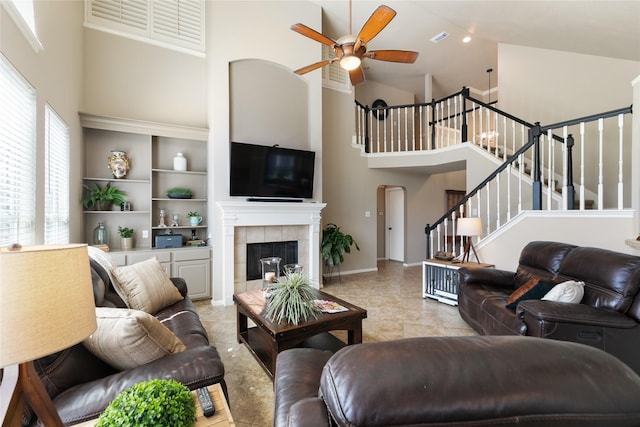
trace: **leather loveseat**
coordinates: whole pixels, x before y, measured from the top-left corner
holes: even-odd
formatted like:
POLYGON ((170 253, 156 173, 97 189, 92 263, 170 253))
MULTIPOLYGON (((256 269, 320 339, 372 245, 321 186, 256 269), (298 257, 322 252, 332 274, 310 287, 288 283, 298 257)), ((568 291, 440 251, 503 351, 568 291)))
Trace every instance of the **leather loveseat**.
POLYGON ((274 382, 275 396, 274 427, 365 426, 514 426, 543 427, 564 426, 640 426, 640 377, 616 358, 599 350, 580 344, 520 336, 474 336, 470 337, 426 337, 348 346, 335 353, 306 348, 286 350, 278 355, 274 382))
POLYGON ((598 248, 583 247, 557 242, 534 241, 526 245, 521 252, 518 266, 514 272, 496 269, 460 269, 460 284, 458 294, 459 314, 477 332, 484 335, 524 335, 586 344, 600 349, 617 357, 640 374, 640 257, 598 248), (584 295, 579 303, 571 303, 543 300, 539 298, 520 301, 514 309, 506 307, 509 296, 517 289, 535 279, 557 283, 570 280, 584 282, 584 295))
MULTIPOLYGON (((34 361, 34 365, 64 424, 72 425, 97 417, 118 394, 134 384, 152 379, 173 379, 193 389, 220 382, 226 394, 224 379, 224 367, 216 348, 210 345, 206 331, 200 320, 194 305, 187 295, 187 285, 182 278, 170 278, 184 298, 152 314, 157 319, 180 339, 187 349, 183 351, 165 355, 158 359, 142 365, 122 370, 114 368, 93 354, 81 343, 57 353, 34 361)), ((121 297, 115 292, 110 275, 97 261, 90 259, 91 269, 96 307, 126 307, 121 297)), ((37 421, 28 407, 23 418, 23 425, 35 425, 37 421)))

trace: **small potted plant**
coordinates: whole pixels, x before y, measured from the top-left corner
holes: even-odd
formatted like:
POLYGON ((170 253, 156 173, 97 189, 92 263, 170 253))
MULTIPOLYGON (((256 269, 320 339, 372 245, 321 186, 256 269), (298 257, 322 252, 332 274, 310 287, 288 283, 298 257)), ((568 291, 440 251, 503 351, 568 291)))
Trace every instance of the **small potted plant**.
POLYGON ((125 227, 118 227, 118 232, 121 238, 121 249, 124 250, 133 249, 133 239, 134 229, 125 227))
POLYGON ((187 217, 189 217, 189 219, 190 225, 195 226, 199 225, 202 221, 203 220, 201 216, 200 217, 197 211, 191 211, 187 213, 187 217))
POLYGON ((189 199, 193 197, 193 193, 191 189, 182 187, 174 187, 167 190, 167 196, 168 198, 177 199, 189 199))
POLYGON ((182 427, 194 427, 196 416, 195 404, 192 394, 186 386, 174 380, 164 379, 155 379, 136 384, 122 392, 109 404, 96 423, 96 427, 126 426, 147 427, 163 426, 182 427))
POLYGON ((125 201, 124 197, 127 193, 108 183, 102 188, 97 182, 90 185, 84 185, 85 194, 82 200, 82 203, 85 209, 91 209, 99 211, 111 210, 114 203, 119 206, 121 204, 125 201))
POLYGON ((285 321, 297 326, 301 320, 305 321, 312 317, 317 318, 321 311, 319 307, 313 303, 315 296, 311 287, 305 274, 301 272, 293 272, 286 270, 284 276, 280 277, 271 290, 267 305, 266 317, 274 322, 279 322, 285 321))

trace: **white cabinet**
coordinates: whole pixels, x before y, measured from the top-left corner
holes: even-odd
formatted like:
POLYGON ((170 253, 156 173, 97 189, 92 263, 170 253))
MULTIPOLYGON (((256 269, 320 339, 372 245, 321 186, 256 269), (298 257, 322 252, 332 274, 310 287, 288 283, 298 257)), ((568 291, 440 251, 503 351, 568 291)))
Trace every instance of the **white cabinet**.
POLYGON ((423 298, 431 298, 447 304, 457 306, 458 302, 459 269, 464 267, 467 268, 491 268, 495 265, 470 262, 456 262, 433 259, 429 259, 422 262, 423 268, 423 298))

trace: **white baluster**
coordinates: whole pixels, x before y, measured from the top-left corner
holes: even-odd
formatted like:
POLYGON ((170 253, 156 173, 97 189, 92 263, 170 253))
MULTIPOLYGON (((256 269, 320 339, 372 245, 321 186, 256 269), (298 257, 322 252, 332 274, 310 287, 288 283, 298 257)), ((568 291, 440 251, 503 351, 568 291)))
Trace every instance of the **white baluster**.
POLYGON ((585 187, 584 183, 585 179, 585 159, 584 161, 585 153, 585 126, 584 122, 581 122, 580 125, 581 153, 580 166, 580 180, 579 191, 580 207, 580 211, 585 210, 585 187))
POLYGON ((623 127, 624 123, 623 114, 619 114, 618 117, 619 144, 619 162, 618 201, 618 209, 622 210, 624 206, 623 199, 623 145, 623 127))
POLYGON ((598 195, 598 210, 603 210, 603 187, 604 189, 603 180, 603 121, 603 117, 598 120, 599 144, 599 158, 598 195))
POLYGON ((405 146, 404 150, 405 152, 408 151, 408 111, 407 107, 404 108, 405 118, 404 122, 405 124, 405 130, 404 128, 405 134, 405 146))
POLYGON ((562 210, 568 210, 568 196, 567 187, 568 183, 567 179, 568 169, 568 152, 567 148, 568 140, 568 128, 565 124, 563 127, 563 135, 562 156, 563 154, 562 163, 562 200, 562 210))
POLYGON ((548 129, 547 133, 549 148, 547 172, 547 210, 552 211, 552 190, 553 182, 552 182, 554 170, 554 165, 555 141, 553 138, 552 131, 548 129))
POLYGON ((500 201, 501 188, 500 181, 501 173, 500 173, 496 176, 495 180, 496 184, 496 229, 500 229, 500 221, 501 211, 500 206, 501 208, 500 201))

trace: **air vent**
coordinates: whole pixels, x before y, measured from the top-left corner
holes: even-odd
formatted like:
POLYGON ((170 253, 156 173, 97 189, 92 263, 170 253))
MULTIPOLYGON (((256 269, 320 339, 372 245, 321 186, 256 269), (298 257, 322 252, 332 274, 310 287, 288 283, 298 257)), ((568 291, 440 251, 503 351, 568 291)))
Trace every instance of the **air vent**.
POLYGON ((443 31, 432 38, 429 40, 434 43, 438 43, 448 37, 449 35, 448 33, 443 31))

